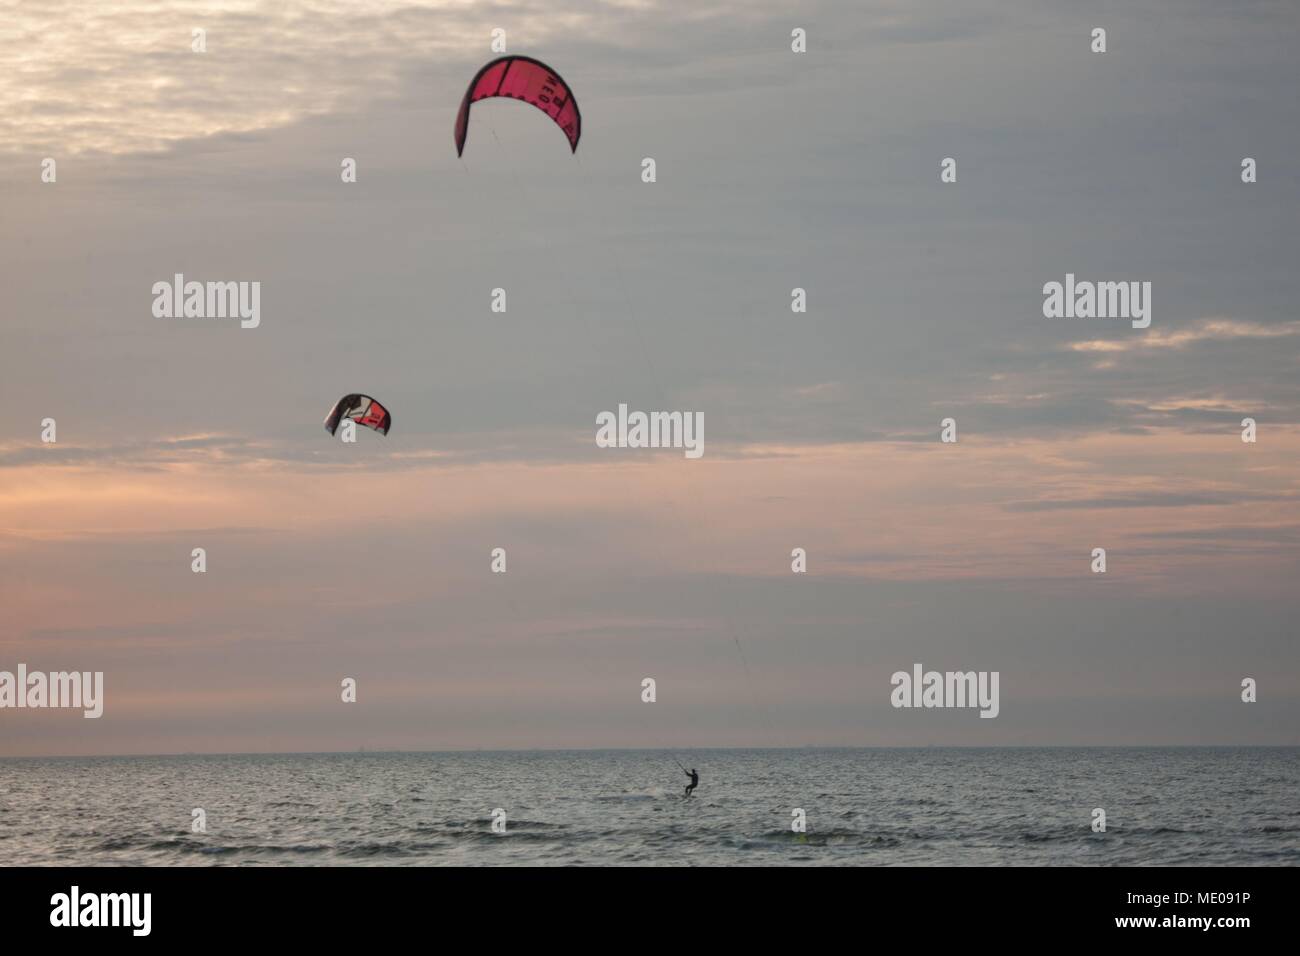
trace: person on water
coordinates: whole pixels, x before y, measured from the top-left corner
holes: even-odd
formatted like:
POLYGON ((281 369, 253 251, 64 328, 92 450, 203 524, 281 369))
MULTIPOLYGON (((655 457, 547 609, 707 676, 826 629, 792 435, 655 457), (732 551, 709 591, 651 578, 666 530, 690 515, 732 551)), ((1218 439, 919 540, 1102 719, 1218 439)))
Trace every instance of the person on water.
POLYGON ((699 778, 694 767, 689 771, 684 771, 690 779, 691 782, 685 787, 684 798, 689 797, 694 789, 698 786, 699 778))

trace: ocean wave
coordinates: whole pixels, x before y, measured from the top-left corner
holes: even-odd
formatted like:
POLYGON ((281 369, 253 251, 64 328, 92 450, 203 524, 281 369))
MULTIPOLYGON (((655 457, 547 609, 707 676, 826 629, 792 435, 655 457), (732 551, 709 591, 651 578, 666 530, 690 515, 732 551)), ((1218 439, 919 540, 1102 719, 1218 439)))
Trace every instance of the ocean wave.
MULTIPOLYGON (((662 788, 655 787, 648 790, 636 791, 625 791, 619 794, 601 795, 594 798, 598 801, 648 801, 665 799, 670 796, 668 792, 662 788)), ((671 796, 675 797, 679 796, 675 791, 671 796)))
POLYGON ((902 841, 894 835, 875 833, 866 833, 849 829, 833 828, 828 830, 811 830, 806 833, 796 833, 787 829, 768 831, 746 841, 751 843, 758 841, 769 844, 784 844, 788 845, 884 847, 900 845, 902 841))

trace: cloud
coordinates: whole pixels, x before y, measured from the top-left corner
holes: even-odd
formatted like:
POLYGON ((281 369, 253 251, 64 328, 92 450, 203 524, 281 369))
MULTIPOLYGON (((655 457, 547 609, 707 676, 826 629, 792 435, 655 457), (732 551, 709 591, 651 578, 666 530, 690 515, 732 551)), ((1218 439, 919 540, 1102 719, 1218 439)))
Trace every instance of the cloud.
POLYGON ((1237 342, 1254 339, 1290 338, 1300 335, 1300 321, 1272 324, 1222 318, 1207 318, 1194 321, 1185 327, 1175 328, 1152 327, 1143 334, 1110 339, 1075 342, 1066 347, 1079 352, 1129 352, 1150 349, 1184 349, 1204 343, 1217 342, 1237 342))
MULTIPOLYGON (((474 11, 470 2, 381 0, 352 3, 291 1, 269 5, 241 1, 196 9, 188 3, 135 0, 110 5, 84 0, 45 6, 20 6, 8 11, 8 42, 0 46, 0 104, 0 140, 4 149, 27 152, 41 150, 65 157, 86 153, 119 154, 161 151, 186 140, 269 130, 316 116, 354 109, 397 92, 405 63, 416 56, 463 62, 467 50, 486 47, 489 17, 474 11), (206 30, 207 53, 192 52, 192 30, 206 30)), ((598 30, 598 12, 573 13, 559 21, 546 16, 547 5, 537 1, 495 6, 493 14, 538 43, 560 29, 598 30)))
POLYGON ((638 710, 637 681, 656 673, 683 741, 766 744, 754 697, 797 742, 970 742, 970 728, 912 729, 881 701, 891 671, 914 660, 1003 670, 1020 699, 996 723, 1016 742, 1292 740, 1294 721, 1228 722, 1203 704, 1246 667, 1294 682, 1300 422, 1294 284, 1296 180, 1276 158, 1296 156, 1294 7, 1258 5, 1244 18, 1203 0, 1112 11, 1112 53, 1088 54, 1086 11, 1010 0, 964 3, 960 12, 915 4, 775 3, 276 3, 23 4, 0 27, 0 178, 5 183, 6 347, 0 355, 9 413, 0 422, 0 545, 4 566, 4 653, 109 670, 111 692, 135 723, 31 723, 0 745, 33 750, 340 747, 363 733, 334 703, 340 674, 362 673, 367 745, 625 744, 664 733, 638 710), (584 106, 584 141, 575 158, 537 111, 491 103, 463 164, 451 149, 451 117, 493 25, 509 29, 511 48, 563 64, 584 106), (1147 331, 1042 321, 1040 288, 1065 273, 1152 281, 1157 313, 1147 331), (704 460, 594 448, 594 415, 619 404, 705 414, 704 460), (259 329, 152 317, 150 287, 179 271, 196 278, 262 281, 259 329), (372 392, 394 410, 393 434, 331 442, 320 419, 348 391, 372 392), (1088 723, 1087 705, 1121 696, 1127 721, 1088 723), (1262 156, 1259 184, 1239 183, 1242 151, 1262 156), (39 183, 36 161, 59 157, 58 185, 39 183), (508 286, 510 312, 489 313, 488 291, 508 286), (809 54, 789 52, 791 26, 809 28, 809 54), (939 419, 958 419, 958 444, 938 443, 939 419), (957 157, 959 182, 939 184, 938 161, 957 157), (59 444, 38 442, 42 417, 58 419, 59 444), (188 52, 193 26, 208 29, 209 54, 188 52), (1109 573, 1087 570, 1094 546, 1108 547, 1109 573), (736 659, 733 628, 752 667, 756 696, 736 659), (639 182, 642 157, 658 158, 659 183, 639 182), (793 547, 808 549, 809 574, 789 572, 793 547), (1259 419, 1258 444, 1238 440, 1246 415, 1259 419), (358 158, 358 182, 339 182, 343 156, 358 158), (488 570, 495 546, 509 551, 509 574, 488 570), (208 573, 190 572, 193 546, 208 548, 208 573), (794 286, 808 289, 809 312, 789 311, 794 286))
POLYGON ((1005 505, 1007 511, 1032 512, 1071 509, 1097 510, 1102 509, 1154 508, 1175 508, 1236 505, 1245 502, 1277 501, 1286 502, 1300 502, 1300 494, 1259 494, 1246 491, 1226 492, 1154 492, 1131 496, 1066 499, 1044 499, 1010 502, 1005 505))
POLYGON ((1258 526, 1222 526, 1145 532, 1143 536, 1152 539, 1210 541, 1292 544, 1300 543, 1300 525, 1260 525, 1258 526))

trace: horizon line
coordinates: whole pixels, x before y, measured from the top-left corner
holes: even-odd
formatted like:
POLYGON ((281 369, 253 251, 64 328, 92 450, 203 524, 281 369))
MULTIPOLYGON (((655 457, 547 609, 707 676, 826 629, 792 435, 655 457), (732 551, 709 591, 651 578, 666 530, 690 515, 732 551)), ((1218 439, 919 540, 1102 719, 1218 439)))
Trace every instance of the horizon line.
POLYGON ((1127 749, 1300 749, 1300 744, 1256 744, 1222 743, 1218 744, 1009 744, 995 745, 923 744, 901 745, 815 745, 748 747, 724 746, 700 746, 669 748, 635 747, 477 748, 442 750, 409 750, 397 748, 363 748, 339 751, 199 751, 143 753, 87 754, 28 754, 0 755, 0 760, 83 759, 114 759, 138 757, 348 756, 371 755, 543 754, 548 753, 678 753, 708 751, 746 752, 761 751, 787 751, 928 750, 1049 750, 1081 749, 1086 750, 1127 749))

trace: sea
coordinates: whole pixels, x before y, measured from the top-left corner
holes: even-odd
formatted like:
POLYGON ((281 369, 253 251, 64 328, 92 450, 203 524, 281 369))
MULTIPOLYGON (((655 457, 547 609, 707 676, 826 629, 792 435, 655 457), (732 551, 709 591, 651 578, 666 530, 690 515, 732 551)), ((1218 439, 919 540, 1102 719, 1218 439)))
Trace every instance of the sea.
POLYGON ((504 752, 195 755, 0 759, 0 865, 499 866, 1239 866, 1300 864, 1300 747, 1014 748, 623 750, 504 752), (686 776, 679 765, 699 770, 699 790, 683 798, 686 776), (1105 811, 1105 832, 1094 830, 1097 808, 1105 811))

